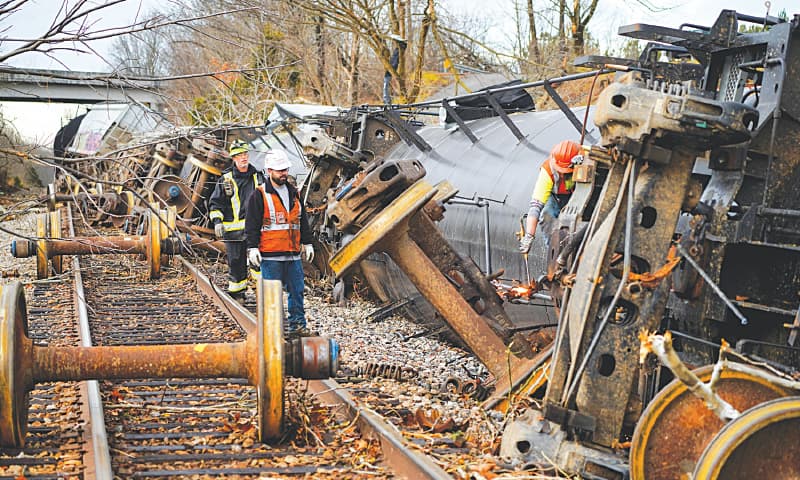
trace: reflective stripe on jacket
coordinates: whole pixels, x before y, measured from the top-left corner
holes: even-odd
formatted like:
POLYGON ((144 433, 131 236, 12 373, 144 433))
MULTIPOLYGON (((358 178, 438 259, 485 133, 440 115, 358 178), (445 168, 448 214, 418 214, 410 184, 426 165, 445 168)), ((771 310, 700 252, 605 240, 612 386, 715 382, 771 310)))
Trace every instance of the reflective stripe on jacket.
POLYGON ((212 209, 209 216, 212 220, 217 219, 222 220, 223 227, 226 232, 240 231, 244 229, 245 225, 245 219, 240 216, 243 201, 246 202, 247 198, 242 198, 242 192, 246 195, 251 191, 259 187, 259 173, 254 173, 248 177, 252 177, 253 185, 252 190, 249 188, 241 189, 239 184, 234 177, 234 171, 228 171, 222 175, 221 183, 227 180, 233 189, 233 194, 227 199, 226 203, 229 202, 231 215, 232 218, 226 220, 222 210, 216 209, 212 209))
POLYGON ((264 200, 264 212, 262 222, 259 246, 260 252, 295 254, 300 252, 301 207, 299 197, 295 199, 294 204, 291 211, 287 211, 277 193, 267 193, 262 186, 257 187, 264 200))

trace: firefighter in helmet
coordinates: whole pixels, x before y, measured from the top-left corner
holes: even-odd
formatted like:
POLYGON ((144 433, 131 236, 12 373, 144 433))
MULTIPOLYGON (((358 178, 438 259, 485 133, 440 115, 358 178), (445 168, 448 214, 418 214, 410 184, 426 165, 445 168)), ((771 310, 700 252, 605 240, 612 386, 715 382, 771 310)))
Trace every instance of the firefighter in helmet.
POLYGON ((239 302, 243 304, 247 286, 247 263, 244 231, 247 201, 256 188, 264 183, 264 176, 249 163, 249 144, 237 139, 230 145, 229 152, 232 159, 232 166, 224 170, 219 178, 209 201, 210 205, 209 217, 213 223, 216 237, 225 240, 229 274, 228 293, 239 302))

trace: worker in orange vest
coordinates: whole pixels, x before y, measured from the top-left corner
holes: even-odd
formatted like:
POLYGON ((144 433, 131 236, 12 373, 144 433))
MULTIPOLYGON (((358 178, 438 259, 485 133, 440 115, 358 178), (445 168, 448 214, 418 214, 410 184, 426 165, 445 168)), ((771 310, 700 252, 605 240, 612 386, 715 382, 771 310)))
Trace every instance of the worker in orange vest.
POLYGON ((531 199, 525 227, 525 232, 520 241, 519 251, 526 255, 530 250, 538 225, 546 213, 553 218, 557 217, 560 210, 569 200, 575 186, 572 176, 575 160, 581 154, 581 146, 575 142, 567 140, 560 142, 551 150, 550 154, 540 168, 531 199))
POLYGON ((265 164, 268 173, 266 182, 251 195, 246 209, 245 230, 247 241, 248 261, 255 266, 259 264, 262 278, 281 281, 288 292, 288 327, 286 337, 309 336, 304 309, 304 273, 301 258, 301 252, 307 261, 313 260, 314 254, 311 230, 297 189, 288 182, 288 170, 291 164, 285 152, 281 150, 270 150, 266 155, 265 164))

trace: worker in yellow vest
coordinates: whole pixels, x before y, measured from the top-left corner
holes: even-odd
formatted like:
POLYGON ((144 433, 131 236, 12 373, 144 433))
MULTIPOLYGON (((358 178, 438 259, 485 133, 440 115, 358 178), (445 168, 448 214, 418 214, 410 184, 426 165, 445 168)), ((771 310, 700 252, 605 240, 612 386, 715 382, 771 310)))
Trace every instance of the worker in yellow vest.
POLYGON ((257 187, 265 182, 264 175, 249 164, 249 146, 244 142, 237 140, 232 143, 229 150, 234 165, 223 171, 209 200, 210 208, 209 216, 213 224, 216 237, 225 240, 229 273, 228 294, 243 304, 247 288, 247 262, 244 229, 247 200, 257 187))

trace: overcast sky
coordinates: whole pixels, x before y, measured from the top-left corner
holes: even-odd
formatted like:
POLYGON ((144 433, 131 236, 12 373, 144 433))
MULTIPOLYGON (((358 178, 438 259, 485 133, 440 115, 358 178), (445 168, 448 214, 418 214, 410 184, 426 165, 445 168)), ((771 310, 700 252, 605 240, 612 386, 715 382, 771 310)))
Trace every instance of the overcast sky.
MULTIPOLYGON (((619 26, 631 23, 658 23, 664 26, 676 27, 685 22, 711 26, 722 8, 732 9, 755 16, 763 16, 767 11, 764 0, 600 0, 597 12, 589 25, 589 30, 603 45, 619 38, 616 33, 619 26), (645 8, 641 3, 658 4, 660 8, 669 7, 666 11, 652 12, 645 8)), ((112 41, 95 42, 91 47, 96 53, 75 54, 70 52, 59 52, 54 59, 35 53, 21 55, 12 60, 10 64, 21 67, 61 69, 65 67, 79 71, 109 71, 114 68, 107 60, 112 41)), ((61 0, 32 0, 18 12, 0 21, 0 28, 3 38, 35 38, 47 29, 56 14, 54 6, 60 4, 61 0)), ((187 0, 128 0, 120 4, 101 10, 90 18, 93 31, 103 28, 121 28, 143 19, 146 13, 157 7, 180 4, 187 0)), ((472 12, 480 11, 481 15, 493 28, 489 35, 498 42, 511 28, 512 16, 510 10, 511 0, 439 0, 452 13, 465 11, 472 12)), ((800 12, 800 2, 796 0, 773 0, 769 13, 776 16, 783 8, 791 15, 800 12)), ((11 45, 7 42, 0 42, 0 51, 7 51, 11 45)), ((544 30, 548 27, 540 20, 539 30, 544 30)), ((106 1, 96 0, 98 4, 106 1)))
MULTIPOLYGON (((588 26, 590 31, 604 46, 618 40, 616 33, 619 26, 634 23, 653 23, 676 28, 683 22, 711 26, 723 7, 756 16, 763 16, 767 11, 764 0, 600 0, 597 13, 588 26), (641 2, 653 3, 670 9, 658 12, 648 11, 641 2)), ((88 53, 59 52, 54 58, 35 53, 20 55, 9 62, 12 66, 32 68, 71 69, 77 71, 111 71, 114 66, 108 61, 112 41, 95 42, 88 53)), ((24 136, 40 138, 54 135, 65 115, 72 116, 76 106, 18 105, 3 107, 5 116, 14 120, 24 136)), ((19 11, 0 21, 0 38, 36 38, 46 31, 56 14, 54 7, 62 4, 61 0, 32 0, 19 11)), ((102 10, 90 18, 92 30, 124 27, 142 19, 153 8, 179 4, 187 0, 128 0, 122 3, 102 10)), ((478 11, 493 27, 489 34, 493 40, 500 41, 508 31, 513 30, 512 18, 509 7, 511 0, 440 0, 451 13, 478 11)), ((796 0, 773 0, 769 11, 772 16, 785 9, 790 16, 800 12, 800 2, 796 0)), ((0 51, 7 51, 13 46, 7 41, 0 41, 0 51)), ((540 22, 540 31, 548 28, 540 22)), ((95 0, 96 4, 107 3, 102 0, 95 0)), ((69 0, 68 4, 73 5, 75 0, 69 0)))

